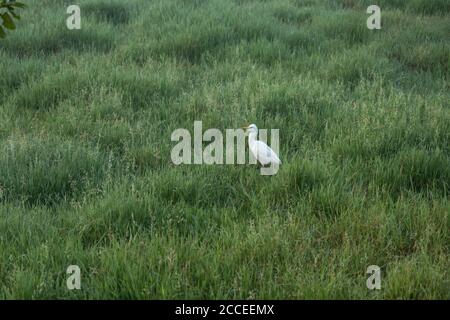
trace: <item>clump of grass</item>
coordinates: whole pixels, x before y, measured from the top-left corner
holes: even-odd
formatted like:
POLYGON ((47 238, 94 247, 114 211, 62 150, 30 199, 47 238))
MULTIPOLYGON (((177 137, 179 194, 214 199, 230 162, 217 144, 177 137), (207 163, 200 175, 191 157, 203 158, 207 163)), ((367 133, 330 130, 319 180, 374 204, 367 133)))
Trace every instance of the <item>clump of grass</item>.
POLYGON ((82 10, 89 16, 93 16, 97 19, 101 21, 105 21, 114 25, 127 24, 130 18, 130 7, 133 5, 126 5, 121 2, 115 2, 97 1, 95 2, 88 2, 82 6, 82 10))
POLYGON ((392 194, 397 194, 403 190, 412 190, 416 192, 422 192, 426 195, 429 191, 439 192, 443 195, 448 195, 450 182, 449 160, 439 152, 428 153, 423 151, 412 150, 410 151, 401 153, 388 162, 384 165, 377 167, 380 169, 375 169, 375 173, 374 181, 377 181, 392 194))
POLYGON ((30 82, 19 88, 15 96, 16 105, 20 108, 26 108, 34 110, 48 110, 54 108, 62 101, 68 98, 73 94, 79 91, 84 85, 80 82, 84 79, 77 79, 76 74, 69 72, 63 72, 55 74, 49 75, 40 82, 30 82))
POLYGON ((448 14, 450 11, 450 5, 447 1, 441 0, 433 0, 429 1, 419 0, 414 0, 407 4, 409 8, 412 12, 422 14, 448 14))
POLYGON ((361 15, 356 12, 341 11, 331 13, 327 12, 313 18, 312 25, 313 30, 322 35, 329 38, 338 39, 349 44, 360 44, 366 42, 370 39, 370 30, 367 29, 366 24, 366 17, 361 15))
POLYGON ((101 184, 106 170, 105 161, 96 151, 65 143, 61 144, 56 141, 52 143, 36 140, 18 140, 11 140, 2 147, 2 154, 0 163, 1 171, 0 182, 4 199, 9 200, 19 200, 31 204, 51 205, 65 199, 71 198, 88 185, 97 186, 101 184))
POLYGON ((94 29, 88 30, 89 26, 75 32, 69 30, 64 26, 64 22, 60 22, 62 24, 49 27, 50 29, 36 30, 37 35, 28 28, 23 31, 24 35, 16 39, 7 39, 5 42, 4 50, 12 56, 26 57, 31 56, 52 55, 65 50, 72 50, 79 53, 86 51, 90 51, 107 52, 112 49, 114 45, 114 41, 107 32, 104 27, 100 26, 94 29))

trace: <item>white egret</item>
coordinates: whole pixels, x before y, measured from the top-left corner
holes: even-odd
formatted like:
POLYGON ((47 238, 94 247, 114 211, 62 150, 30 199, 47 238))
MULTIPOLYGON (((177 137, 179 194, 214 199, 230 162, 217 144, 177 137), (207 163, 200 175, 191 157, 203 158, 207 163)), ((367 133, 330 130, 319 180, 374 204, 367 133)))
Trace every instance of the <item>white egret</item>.
POLYGON ((281 161, 275 152, 264 142, 257 139, 258 127, 254 124, 252 124, 247 127, 243 127, 242 129, 246 129, 249 134, 248 138, 249 148, 254 157, 260 162, 262 166, 265 166, 272 163, 273 164, 280 165, 281 161))

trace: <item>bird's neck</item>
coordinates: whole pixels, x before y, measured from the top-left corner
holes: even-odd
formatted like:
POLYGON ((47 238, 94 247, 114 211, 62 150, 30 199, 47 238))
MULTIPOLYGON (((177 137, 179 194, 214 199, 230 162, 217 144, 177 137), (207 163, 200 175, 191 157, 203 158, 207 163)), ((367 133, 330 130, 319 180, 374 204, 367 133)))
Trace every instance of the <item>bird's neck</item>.
POLYGON ((257 133, 256 132, 253 132, 249 133, 249 142, 253 142, 256 141, 257 137, 257 133))

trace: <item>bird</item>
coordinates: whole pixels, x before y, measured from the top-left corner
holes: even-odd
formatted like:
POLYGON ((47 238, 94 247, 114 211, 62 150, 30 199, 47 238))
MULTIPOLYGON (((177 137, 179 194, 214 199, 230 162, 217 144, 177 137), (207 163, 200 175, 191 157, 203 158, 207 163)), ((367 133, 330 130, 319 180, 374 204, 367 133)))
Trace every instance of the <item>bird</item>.
POLYGON ((248 137, 249 149, 256 159, 260 162, 262 166, 265 166, 272 163, 273 164, 280 165, 281 161, 276 153, 264 142, 257 139, 258 129, 255 124, 251 124, 246 127, 241 127, 249 133, 248 137))

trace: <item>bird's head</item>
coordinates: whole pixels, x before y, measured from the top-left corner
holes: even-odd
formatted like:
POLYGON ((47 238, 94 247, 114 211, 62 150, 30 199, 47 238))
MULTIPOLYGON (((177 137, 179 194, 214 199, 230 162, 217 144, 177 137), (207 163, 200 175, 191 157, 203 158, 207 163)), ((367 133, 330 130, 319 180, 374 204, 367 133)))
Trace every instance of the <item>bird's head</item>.
POLYGON ((254 124, 250 124, 250 125, 242 127, 242 129, 246 130, 246 132, 251 133, 257 133, 258 131, 258 129, 256 125, 254 124))

